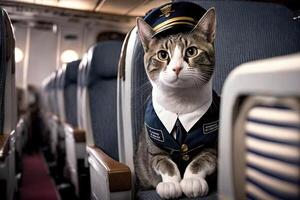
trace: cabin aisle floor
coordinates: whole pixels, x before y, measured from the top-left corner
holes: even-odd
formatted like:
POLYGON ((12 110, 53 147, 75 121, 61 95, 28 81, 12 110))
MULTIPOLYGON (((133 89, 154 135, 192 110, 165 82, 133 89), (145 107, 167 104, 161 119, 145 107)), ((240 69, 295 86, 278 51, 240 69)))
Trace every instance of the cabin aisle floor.
POLYGON ((28 154, 23 155, 22 162, 23 160, 23 174, 20 191, 20 199, 23 200, 59 200, 58 193, 55 186, 54 182, 49 174, 48 168, 47 167, 43 156, 41 152, 36 153, 28 154))

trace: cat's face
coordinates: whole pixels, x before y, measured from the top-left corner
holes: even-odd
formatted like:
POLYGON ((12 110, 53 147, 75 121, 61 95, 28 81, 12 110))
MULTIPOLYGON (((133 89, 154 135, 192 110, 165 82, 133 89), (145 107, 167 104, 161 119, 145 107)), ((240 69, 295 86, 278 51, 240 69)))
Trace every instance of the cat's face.
POLYGON ((185 33, 167 36, 168 37, 159 38, 153 37, 154 32, 150 26, 140 18, 137 21, 138 30, 145 53, 144 59, 145 69, 149 78, 151 83, 160 86, 162 85, 173 88, 187 88, 194 87, 199 88, 209 82, 213 73, 214 67, 214 50, 213 43, 215 36, 215 25, 216 27, 215 13, 214 9, 210 9, 199 21, 193 30, 189 33, 185 33))

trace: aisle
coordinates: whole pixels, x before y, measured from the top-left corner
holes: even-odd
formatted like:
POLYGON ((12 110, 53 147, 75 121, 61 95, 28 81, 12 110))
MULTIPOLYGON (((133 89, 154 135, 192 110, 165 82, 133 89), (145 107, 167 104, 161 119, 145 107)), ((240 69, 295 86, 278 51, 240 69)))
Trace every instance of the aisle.
POLYGON ((40 152, 32 154, 23 156, 23 176, 21 185, 20 190, 20 194, 21 200, 59 200, 57 191, 54 183, 52 179, 48 174, 48 169, 46 166, 45 160, 40 152))

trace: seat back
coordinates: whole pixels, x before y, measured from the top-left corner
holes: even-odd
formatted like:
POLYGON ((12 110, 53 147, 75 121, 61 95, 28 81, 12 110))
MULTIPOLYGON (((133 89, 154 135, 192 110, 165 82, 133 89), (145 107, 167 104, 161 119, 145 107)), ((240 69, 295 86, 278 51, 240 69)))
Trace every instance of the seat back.
POLYGON ((0 85, 1 83, 1 91, 0 97, 1 104, 0 113, 0 127, 1 133, 10 133, 16 126, 17 117, 16 102, 16 98, 15 75, 15 65, 14 54, 15 40, 13 30, 10 19, 5 11, 1 9, 0 11, 1 13, 1 55, 0 66, 1 80, 0 85))
POLYGON ((65 118, 66 122, 73 126, 74 127, 78 127, 77 118, 77 85, 78 71, 79 65, 81 60, 79 60, 68 63, 65 69, 64 86, 63 85, 64 89, 63 88, 64 94, 63 93, 64 97, 65 118))
POLYGON ((5 41, 6 41, 4 16, 4 12, 1 8, 0 10, 0 21, 0 28, 1 26, 0 33, 0 75, 0 87, 1 85, 0 94, 0 126, 1 134, 3 133, 4 121, 4 111, 5 105, 4 107, 5 93, 5 89, 6 73, 7 69, 6 62, 6 58, 5 53, 6 55, 6 50, 5 41))
MULTIPOLYGON (((298 21, 292 20, 293 13, 287 8, 281 5, 269 3, 238 1, 227 2, 219 1, 199 1, 194 0, 193 2, 207 9, 213 6, 216 8, 217 20, 217 29, 215 45, 216 58, 216 62, 213 85, 214 89, 220 94, 223 83, 229 72, 238 65, 247 61, 287 54, 299 51, 300 43, 299 37, 300 33, 298 21)), ((135 29, 127 36, 128 41, 128 45, 125 45, 121 54, 123 57, 120 62, 119 70, 120 74, 118 80, 118 116, 119 144, 120 160, 128 165, 134 172, 133 161, 133 157, 136 149, 138 136, 142 131, 144 120, 145 99, 149 96, 151 89, 144 70, 143 61, 143 49, 141 45, 135 29)))
POLYGON ((14 199, 14 194, 16 186, 15 159, 15 133, 17 118, 17 111, 15 79, 15 61, 14 56, 15 40, 12 25, 7 13, 0 7, 0 181, 1 185, 0 189, 1 197, 9 200, 14 199))
POLYGON ((149 95, 151 90, 151 86, 147 78, 147 76, 144 70, 143 57, 144 55, 142 46, 137 34, 136 27, 126 36, 123 46, 119 65, 118 88, 118 126, 119 148, 120 149, 119 153, 120 161, 126 163, 130 167, 132 172, 134 172, 133 159, 134 152, 136 151, 137 145, 137 139, 139 134, 142 130, 144 122, 143 123, 144 116, 145 104, 146 100, 149 95))
POLYGON ((57 104, 56 87, 56 80, 57 72, 53 72, 51 75, 50 82, 50 89, 49 93, 50 107, 52 114, 56 115, 57 113, 58 107, 57 109, 57 104))
POLYGON ((48 76, 43 80, 42 85, 42 107, 44 111, 50 111, 50 103, 49 99, 50 85, 50 76, 48 76))
POLYGON ((280 57, 244 64, 231 73, 225 83, 222 95, 220 127, 219 162, 220 166, 219 173, 219 190, 221 197, 232 199, 300 199, 300 193, 300 97, 300 93, 298 85, 300 84, 300 53, 293 55, 280 57))
POLYGON ((88 53, 88 61, 86 67, 85 65, 86 75, 83 80, 85 85, 82 91, 83 105, 82 109, 83 115, 83 123, 87 138, 87 145, 95 145, 100 148, 114 159, 118 160, 117 135, 117 108, 116 104, 117 92, 117 73, 118 63, 122 42, 120 41, 106 41, 99 43, 91 48, 88 53))
POLYGON ((63 121, 65 121, 66 117, 65 116, 65 109, 64 98, 64 94, 65 76, 65 65, 64 67, 59 69, 57 72, 57 83, 56 89, 57 93, 57 101, 58 113, 57 113, 59 118, 63 121))
POLYGON ((85 84, 85 80, 87 76, 86 74, 88 61, 88 53, 85 53, 79 65, 77 81, 77 122, 78 126, 80 129, 84 129, 84 121, 83 117, 84 117, 82 109, 83 109, 83 103, 84 105, 83 99, 84 101, 83 94, 83 89, 85 84))
POLYGON ((197 4, 198 4, 207 9, 215 6, 217 18, 217 27, 215 44, 216 54, 216 58, 214 78, 213 84, 216 91, 220 93, 224 82, 229 72, 237 66, 241 64, 249 61, 283 55, 287 55, 299 51, 300 42, 299 37, 300 31, 299 26, 300 20, 293 19, 294 13, 286 7, 282 5, 272 3, 241 1, 242 0, 226 2, 214 0, 210 1, 204 0, 188 0, 197 4), (287 37, 287 32, 289 33, 287 37))

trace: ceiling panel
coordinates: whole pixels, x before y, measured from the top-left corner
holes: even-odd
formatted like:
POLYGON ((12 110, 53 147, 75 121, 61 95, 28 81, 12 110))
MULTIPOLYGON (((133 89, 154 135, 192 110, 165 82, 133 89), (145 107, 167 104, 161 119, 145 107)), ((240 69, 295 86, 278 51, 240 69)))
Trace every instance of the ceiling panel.
POLYGON ((142 0, 105 0, 103 4, 101 5, 100 10, 98 7, 96 11, 100 12, 109 13, 117 13, 121 15, 125 15, 133 8, 138 6, 145 1, 142 0))
POLYGON ((97 3, 97 0, 61 0, 58 2, 58 6, 68 8, 84 10, 88 10, 93 11, 97 3))
POLYGON ((133 16, 142 16, 148 11, 154 8, 159 7, 159 6, 164 4, 167 3, 171 2, 171 0, 154 0, 150 1, 145 2, 147 3, 142 4, 139 6, 132 10, 128 13, 126 14, 133 16))
POLYGON ((96 9, 96 11, 100 12, 117 14, 121 15, 140 16, 144 15, 147 11, 151 9, 161 5, 167 2, 169 2, 172 0, 105 0, 101 7, 96 9))
POLYGON ((80 10, 93 11, 93 10, 97 3, 97 0, 11 0, 9 1, 19 2, 30 3, 42 5, 59 7, 66 8, 75 9, 80 10))
POLYGON ((118 15, 140 16, 144 15, 147 11, 151 9, 159 6, 167 2, 169 2, 172 0, 100 0, 102 1, 94 0, 6 0, 4 1, 30 3, 39 5, 52 6, 56 7, 74 9, 78 10, 91 11, 95 11, 99 13, 106 13, 118 15))

